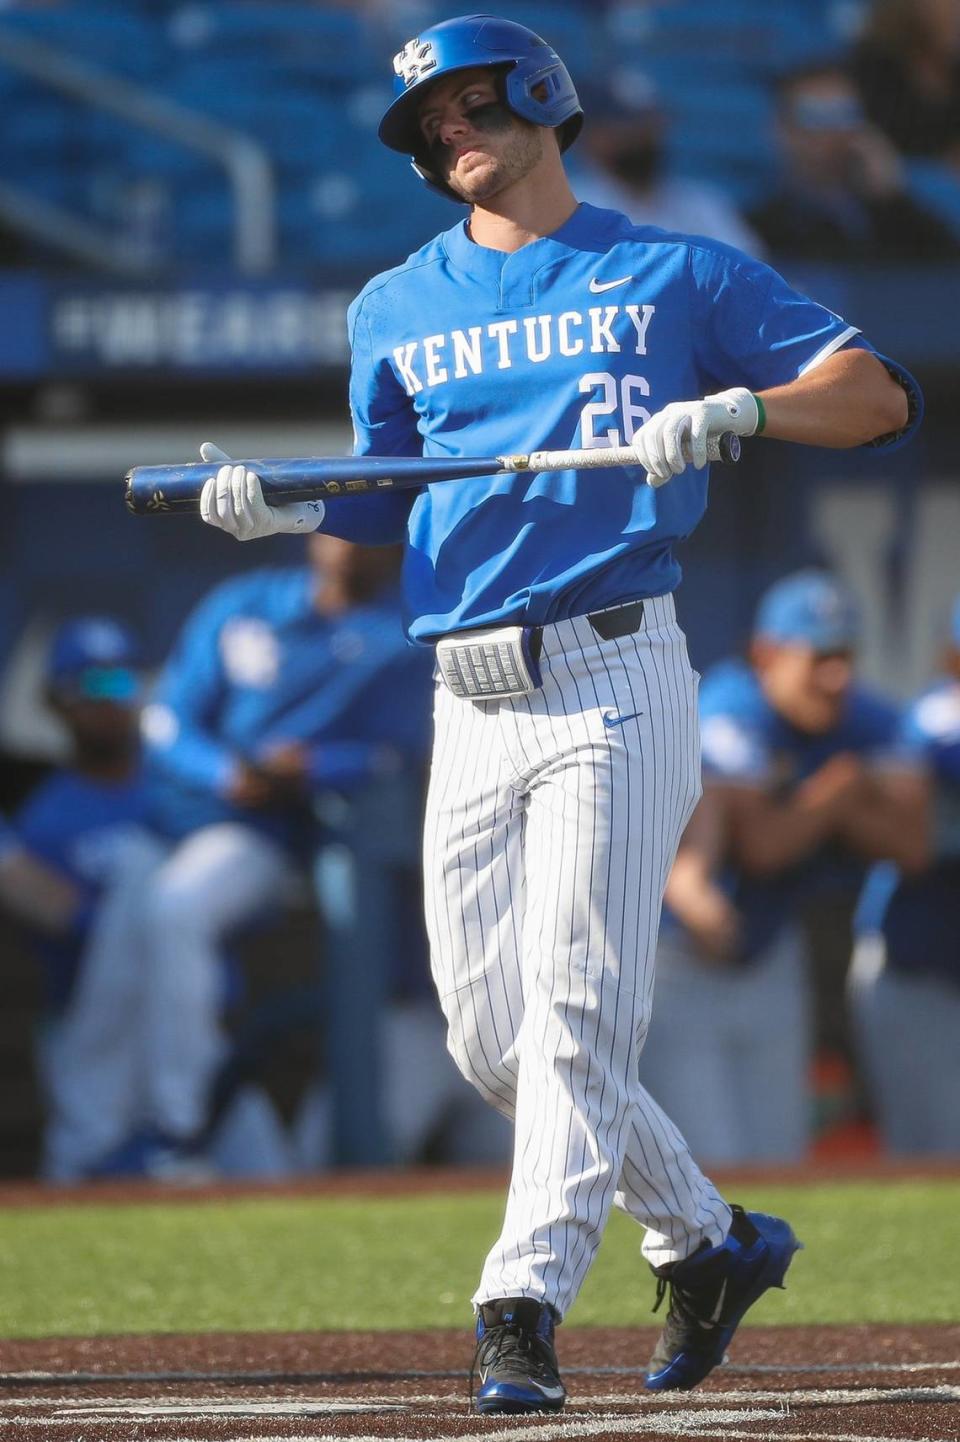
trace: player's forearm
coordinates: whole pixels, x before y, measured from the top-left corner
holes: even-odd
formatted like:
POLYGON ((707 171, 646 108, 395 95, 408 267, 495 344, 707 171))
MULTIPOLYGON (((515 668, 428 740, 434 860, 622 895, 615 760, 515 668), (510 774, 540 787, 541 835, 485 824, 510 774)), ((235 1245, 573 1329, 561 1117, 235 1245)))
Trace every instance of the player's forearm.
POLYGON ((919 871, 931 861, 932 845, 929 794, 920 778, 888 789, 878 784, 848 809, 838 828, 838 839, 864 859, 893 861, 905 871, 919 871))
POLYGON ((875 355, 863 349, 844 349, 788 385, 759 392, 766 414, 763 437, 834 448, 854 447, 900 430, 908 423, 908 396, 875 355))
POLYGON ((686 923, 697 911, 700 896, 705 889, 713 886, 710 868, 701 854, 690 848, 681 848, 674 862, 665 887, 664 900, 680 921, 686 923))
POLYGON ((784 801, 754 798, 748 808, 735 808, 732 835, 733 849, 738 863, 749 873, 757 876, 774 875, 805 860, 831 836, 836 826, 836 811, 832 798, 821 795, 818 787, 807 782, 800 786, 793 796, 784 801))

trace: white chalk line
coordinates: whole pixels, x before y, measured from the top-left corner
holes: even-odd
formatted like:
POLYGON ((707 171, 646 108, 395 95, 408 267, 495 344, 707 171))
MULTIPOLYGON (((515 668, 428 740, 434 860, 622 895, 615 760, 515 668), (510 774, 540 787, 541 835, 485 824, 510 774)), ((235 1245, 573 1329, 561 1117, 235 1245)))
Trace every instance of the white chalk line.
MULTIPOLYGON (((720 1377, 729 1374, 748 1375, 763 1375, 866 1374, 890 1372, 916 1373, 924 1371, 960 1371, 960 1360, 937 1362, 877 1362, 802 1364, 781 1363, 775 1364, 738 1364, 726 1362, 712 1374, 720 1377)), ((563 1375, 603 1375, 618 1376, 635 1375, 642 1369, 638 1367, 604 1366, 578 1368, 563 1366, 563 1375)))
MULTIPOLYGON (((583 1423, 550 1423, 539 1425, 531 1418, 523 1427, 504 1430, 491 1430, 457 1436, 447 1433, 430 1438, 393 1436, 390 1442, 493 1442, 526 1442, 534 1435, 540 1442, 562 1442, 568 1438, 591 1438, 624 1430, 623 1419, 609 1422, 599 1419, 583 1423)), ((950 1442, 945 1438, 901 1438, 890 1436, 877 1437, 864 1434, 757 1432, 723 1427, 702 1429, 683 1422, 679 1415, 672 1419, 674 1427, 663 1426, 663 1418, 655 1419, 658 1426, 635 1424, 634 1429, 638 1434, 653 1432, 671 1432, 680 1437, 692 1435, 702 1439, 717 1437, 734 1442, 950 1442)), ((347 1438, 342 1434, 296 1434, 285 1433, 220 1437, 217 1442, 385 1442, 382 1434, 355 1435, 347 1438)), ((174 1442, 210 1442, 209 1437, 186 1437, 178 1435, 174 1442)))
MULTIPOLYGON (((292 1369, 286 1372, 251 1372, 183 1371, 104 1373, 97 1372, 24 1370, 0 1373, 0 1385, 70 1385, 210 1383, 261 1385, 309 1385, 332 1381, 343 1383, 349 1379, 349 1368, 309 1373, 292 1369)), ((894 1372, 911 1373, 960 1370, 960 1360, 906 1362, 888 1361, 808 1364, 786 1362, 773 1364, 746 1364, 726 1363, 715 1375, 793 1375, 840 1374, 851 1375, 894 1372)), ((564 1376, 640 1376, 644 1367, 639 1363, 634 1366, 563 1366, 564 1376)), ((413 1380, 454 1379, 465 1375, 463 1369, 423 1370, 405 1369, 396 1375, 413 1380)), ((361 1382, 364 1371, 384 1377, 384 1369, 359 1369, 361 1382)))
MULTIPOLYGON (((960 1401, 960 1386, 945 1383, 926 1387, 880 1387, 781 1389, 728 1389, 721 1392, 649 1392, 645 1390, 589 1395, 576 1400, 584 1404, 644 1401, 645 1406, 677 1406, 716 1405, 722 1402, 774 1401, 786 1400, 810 1404, 841 1405, 853 1402, 887 1400, 960 1401)), ((193 1395, 170 1396, 153 1400, 131 1395, 87 1401, 81 1398, 66 1399, 58 1394, 38 1398, 0 1399, 0 1406, 66 1407, 72 1411, 100 1409, 104 1406, 131 1407, 148 1405, 159 1410, 173 1408, 188 1409, 200 1406, 228 1410, 232 1408, 248 1411, 253 1415, 280 1405, 306 1405, 335 1407, 361 1403, 391 1407, 467 1402, 465 1391, 463 1396, 431 1393, 411 1394, 398 1398, 395 1393, 337 1397, 313 1396, 258 1401, 254 1399, 225 1400, 222 1394, 206 1398, 193 1395)))
MULTIPOLYGON (((8 1419, 31 1427, 69 1419, 105 1422, 122 1418, 161 1421, 188 1416, 195 1417, 248 1419, 372 1413, 408 1413, 415 1409, 440 1408, 448 1416, 452 1406, 467 1409, 468 1399, 421 1393, 400 1399, 377 1396, 274 1399, 261 1401, 199 1397, 150 1399, 128 1397, 97 1400, 55 1398, 18 1400, 21 1411, 8 1419), (44 1409, 44 1416, 27 1416, 30 1409, 44 1409)), ((773 1390, 737 1390, 693 1396, 686 1393, 603 1394, 571 1399, 567 1412, 605 1407, 631 1408, 631 1417, 668 1419, 672 1411, 703 1418, 707 1414, 737 1420, 734 1408, 746 1406, 752 1415, 759 1415, 760 1404, 774 1404, 782 1417, 794 1406, 810 1409, 901 1403, 954 1403, 960 1401, 960 1388, 945 1384, 933 1387, 773 1390), (637 1414, 637 1402, 643 1402, 643 1411, 637 1414)), ((622 1410, 614 1420, 623 1424, 627 1416, 622 1410)))

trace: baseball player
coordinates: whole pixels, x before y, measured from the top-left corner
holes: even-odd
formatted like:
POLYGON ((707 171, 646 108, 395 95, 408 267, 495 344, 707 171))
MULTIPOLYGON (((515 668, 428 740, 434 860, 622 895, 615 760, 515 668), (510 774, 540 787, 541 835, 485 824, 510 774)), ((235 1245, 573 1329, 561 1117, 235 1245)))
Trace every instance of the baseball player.
POLYGON ((941 673, 907 708, 901 739, 929 767, 934 793, 929 866, 912 874, 890 863, 877 866, 865 885, 855 919, 856 944, 847 983, 851 1015, 880 1132, 888 1149, 897 1155, 924 1154, 960 1155, 960 810, 960 597, 954 602, 941 673))
POLYGON ((404 589, 409 638, 436 652, 435 741, 424 837, 426 907, 434 977, 448 1024, 448 1045, 464 1074, 515 1126, 514 1164, 503 1224, 474 1293, 481 1412, 557 1411, 566 1399, 554 1348, 554 1327, 572 1305, 615 1203, 646 1227, 642 1250, 672 1302, 646 1378, 651 1389, 693 1387, 716 1365, 744 1311, 783 1277, 798 1242, 786 1222, 730 1206, 695 1165, 680 1134, 638 1083, 638 1058, 648 1023, 660 900, 679 837, 700 793, 695 681, 671 597, 680 577, 674 544, 695 526, 706 504, 706 442, 723 431, 832 446, 898 442, 916 424, 920 397, 903 370, 877 356, 844 320, 790 290, 774 272, 721 244, 634 226, 620 214, 576 203, 560 159, 584 121, 572 79, 557 53, 521 24, 475 14, 442 22, 409 41, 394 59, 396 97, 380 123, 381 140, 410 157, 421 180, 468 208, 466 217, 364 288, 348 312, 352 359, 350 397, 358 453, 463 456, 550 447, 632 445, 636 469, 443 482, 417 492, 270 508, 251 470, 213 465, 200 501, 203 518, 242 539, 320 525, 365 542, 405 539, 404 589))
POLYGON ((217 585, 190 615, 143 716, 151 815, 171 846, 144 893, 144 943, 156 992, 150 1043, 156 1104, 170 1136, 186 1143, 204 1130, 212 1081, 227 1053, 222 1016, 229 939, 287 903, 316 844, 318 827, 312 803, 315 793, 374 781, 381 767, 395 767, 399 756, 423 756, 429 717, 429 667, 405 645, 397 616, 396 557, 383 549, 357 548, 327 534, 310 535, 304 565, 256 569, 217 585))
POLYGON ((138 645, 130 630, 109 616, 80 616, 63 623, 54 634, 47 662, 46 698, 71 738, 69 764, 55 770, 33 791, 17 813, 0 862, 0 899, 26 922, 44 975, 44 1009, 36 1053, 46 1112, 41 1170, 49 1180, 66 1181, 89 1175, 135 1123, 141 1103, 140 1075, 142 982, 132 922, 145 879, 157 859, 138 762, 137 728, 139 711, 138 645), (47 895, 37 887, 45 874, 47 895))
POLYGON ((854 676, 860 616, 852 596, 829 574, 811 568, 782 578, 767 591, 758 607, 748 659, 722 660, 706 674, 699 693, 705 795, 685 834, 668 885, 658 948, 653 1020, 641 1062, 641 1081, 657 1098, 665 1098, 695 1157, 718 1164, 799 1161, 807 1149, 810 1127, 809 1067, 812 1049, 807 954, 798 908, 824 888, 846 882, 852 889, 865 864, 883 855, 915 868, 926 852, 926 789, 924 778, 898 741, 899 709, 854 676))

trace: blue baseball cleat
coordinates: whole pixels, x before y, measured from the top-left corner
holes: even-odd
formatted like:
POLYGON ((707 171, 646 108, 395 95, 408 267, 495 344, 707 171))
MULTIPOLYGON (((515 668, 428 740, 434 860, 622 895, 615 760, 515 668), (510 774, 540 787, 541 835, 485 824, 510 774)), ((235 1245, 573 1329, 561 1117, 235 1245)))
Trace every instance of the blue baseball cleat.
POLYGON ((665 1326, 649 1363, 645 1384, 648 1390, 688 1390, 699 1384, 724 1357, 726 1348, 746 1311, 771 1287, 780 1287, 793 1256, 802 1246, 785 1220, 759 1213, 748 1213, 734 1205, 732 1227, 723 1243, 714 1247, 704 1247, 685 1260, 653 1269, 659 1281, 655 1312, 669 1287, 670 1301, 665 1326))
POLYGON ((554 1346, 554 1314, 550 1306, 528 1298, 509 1298, 480 1305, 476 1326, 477 1347, 472 1374, 478 1374, 480 1382, 475 1401, 477 1412, 492 1414, 555 1412, 562 1408, 566 1399, 566 1391, 560 1378, 554 1346))

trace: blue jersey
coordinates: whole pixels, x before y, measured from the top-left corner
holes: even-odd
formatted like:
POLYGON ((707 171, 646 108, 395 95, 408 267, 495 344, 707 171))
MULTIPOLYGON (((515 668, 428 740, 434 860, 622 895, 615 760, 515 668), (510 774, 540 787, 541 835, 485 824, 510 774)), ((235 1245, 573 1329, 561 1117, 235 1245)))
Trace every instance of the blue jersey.
MULTIPOLYGON (((839 723, 825 734, 807 734, 790 725, 769 703, 754 671, 745 661, 733 660, 719 663, 703 679, 700 694, 701 739, 704 779, 756 786, 784 798, 835 754, 854 753, 876 767, 902 760, 903 750, 898 740, 899 714, 896 707, 884 698, 857 685, 852 688, 839 723)), ((729 865, 719 878, 739 909, 744 925, 744 960, 753 959, 793 915, 798 899, 813 888, 839 876, 850 878, 850 859, 824 852, 774 876, 753 877, 729 865)))
POLYGON ((930 773, 934 788, 934 829, 936 860, 922 874, 903 878, 893 863, 882 863, 871 871, 860 899, 855 920, 857 933, 882 931, 886 941, 888 964, 896 970, 944 975, 960 986, 960 682, 945 678, 925 690, 907 709, 902 729, 904 743, 930 773))
POLYGON ((15 831, 24 848, 66 876, 79 889, 81 906, 76 927, 68 937, 54 938, 37 933, 34 944, 44 964, 48 1005, 57 1010, 68 1001, 87 937, 89 919, 133 833, 142 830, 146 820, 146 796, 140 774, 122 782, 95 781, 70 770, 54 772, 32 792, 15 819, 15 831))
POLYGON ((314 831, 307 807, 237 808, 226 797, 239 760, 254 764, 281 743, 298 742, 312 751, 311 780, 316 788, 350 784, 373 774, 387 747, 417 759, 428 751, 431 671, 426 658, 406 644, 399 619, 399 601, 393 591, 339 615, 323 616, 313 603, 317 577, 308 567, 249 572, 215 588, 190 617, 143 716, 154 819, 164 832, 178 837, 204 824, 239 819, 293 847, 309 846, 314 831))
MULTIPOLYGON (((770 268, 721 243, 636 226, 617 212, 582 205, 559 230, 507 254, 472 243, 464 222, 437 237, 400 266, 369 281, 348 312, 352 365, 350 395, 358 455, 488 456, 547 448, 596 448, 628 443, 642 424, 665 404, 736 385, 756 390, 788 382, 858 336, 854 326, 790 289, 770 268)), ((706 504, 707 474, 690 469, 659 490, 647 487, 641 468, 622 470, 510 475, 428 485, 419 492, 336 500, 328 506, 323 528, 348 539, 377 542, 407 538, 404 584, 408 631, 415 641, 428 642, 441 633, 509 622, 544 623, 675 589, 680 576, 674 545, 697 525, 706 504)))

